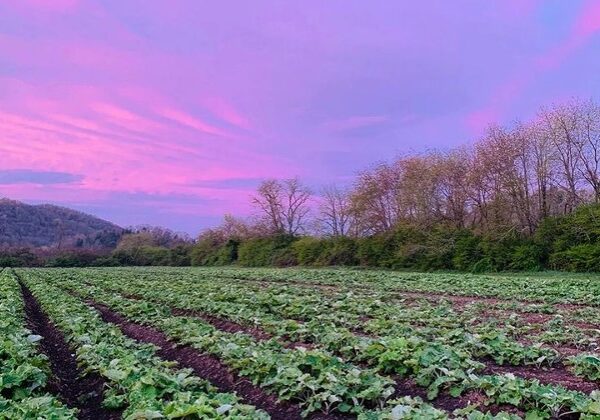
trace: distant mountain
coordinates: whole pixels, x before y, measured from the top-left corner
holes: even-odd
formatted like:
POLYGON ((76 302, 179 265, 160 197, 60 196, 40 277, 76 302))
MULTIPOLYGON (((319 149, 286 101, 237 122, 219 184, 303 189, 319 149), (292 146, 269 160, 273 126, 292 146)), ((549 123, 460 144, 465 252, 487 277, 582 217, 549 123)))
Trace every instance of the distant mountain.
POLYGON ((47 204, 41 205, 29 205, 21 202, 2 198, 0 202, 0 248, 12 247, 57 248, 114 248, 123 232, 122 228, 112 223, 84 213, 66 208, 47 204))

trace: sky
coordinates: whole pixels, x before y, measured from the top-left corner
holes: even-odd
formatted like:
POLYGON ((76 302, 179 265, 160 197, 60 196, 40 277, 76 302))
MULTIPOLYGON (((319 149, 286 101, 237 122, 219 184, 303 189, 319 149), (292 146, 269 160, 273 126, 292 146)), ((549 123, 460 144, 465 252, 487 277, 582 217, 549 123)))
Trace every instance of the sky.
POLYGON ((575 97, 600 99, 600 0, 562 0, 423 0, 325 0, 282 1, 176 0, 4 0, 0 2, 0 195, 30 203, 53 203, 88 212, 124 226, 143 224, 160 225, 193 234, 218 223, 224 213, 252 214, 249 198, 261 179, 299 177, 315 190, 328 183, 349 184, 357 172, 405 153, 448 148, 470 143, 482 135, 490 123, 505 124, 534 117, 539 107, 575 97))

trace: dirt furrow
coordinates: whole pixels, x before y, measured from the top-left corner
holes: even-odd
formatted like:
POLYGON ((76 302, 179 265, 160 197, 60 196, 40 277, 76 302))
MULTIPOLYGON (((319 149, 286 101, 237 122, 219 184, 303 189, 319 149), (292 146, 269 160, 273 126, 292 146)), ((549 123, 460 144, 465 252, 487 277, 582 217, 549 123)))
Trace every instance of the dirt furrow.
POLYGON ((62 332, 51 323, 48 317, 43 311, 40 305, 27 287, 20 282, 21 289, 25 304, 28 327, 34 334, 44 337, 39 343, 40 350, 49 358, 52 374, 48 383, 48 391, 56 396, 65 404, 70 407, 79 409, 78 419, 82 420, 117 419, 121 418, 121 411, 104 409, 102 405, 105 382, 99 374, 87 373, 84 377, 82 369, 78 367, 76 358, 68 345, 62 332))
POLYGON ((529 365, 525 366, 498 365, 490 361, 486 361, 486 367, 483 373, 491 375, 499 375, 507 373, 511 373, 519 377, 526 379, 538 379, 542 384, 555 385, 559 385, 567 389, 578 391, 588 394, 592 391, 599 389, 599 384, 595 382, 575 375, 569 371, 564 365, 560 364, 546 368, 541 368, 529 365))
MULTIPOLYGON (((243 399, 245 403, 253 405, 267 412, 274 419, 301 419, 301 410, 298 405, 283 401, 279 401, 276 396, 266 392, 261 388, 254 385, 248 380, 238 375, 219 360, 217 357, 203 353, 189 346, 179 346, 169 340, 165 334, 155 328, 132 322, 106 306, 89 301, 87 303, 99 311, 104 321, 115 324, 128 336, 138 341, 155 344, 159 349, 157 353, 163 359, 178 362, 180 366, 192 369, 196 375, 209 381, 223 392, 234 392, 243 399)), ((313 418, 328 419, 341 418, 334 415, 322 415, 313 418)))
MULTIPOLYGON (((506 366, 494 365, 493 369, 500 373, 513 373, 526 379, 538 379, 543 383, 551 383, 556 382, 568 389, 581 390, 585 392, 598 387, 595 383, 576 376, 572 373, 563 364, 558 364, 550 369, 538 368, 534 366, 506 366)), ((252 336, 259 341, 272 338, 273 336, 258 327, 251 328, 225 319, 207 314, 200 311, 180 309, 169 307, 175 316, 183 316, 196 317, 209 323, 219 330, 232 333, 241 332, 252 336)), ((554 349, 564 356, 568 356, 580 353, 584 350, 560 346, 546 345, 545 347, 554 349)), ((292 348, 302 347, 311 349, 317 346, 313 343, 309 343, 291 341, 283 343, 285 347, 292 348)), ((365 332, 359 326, 351 330, 353 334, 366 338, 377 339, 377 335, 365 332)), ((144 300, 144 298, 136 295, 126 297, 138 300, 144 300)), ((490 365, 489 360, 482 360, 483 363, 490 365)), ((155 302, 164 305, 164 302, 155 302)), ((365 364, 363 367, 371 367, 365 364)), ((440 409, 445 405, 442 403, 440 409)))
MULTIPOLYGON (((218 316, 212 315, 202 311, 189 309, 176 308, 162 301, 147 298, 137 295, 127 294, 122 296, 128 299, 151 302, 167 307, 173 315, 185 317, 197 318, 205 322, 222 331, 232 333, 243 333, 251 336, 258 341, 263 341, 275 338, 272 334, 264 330, 257 326, 250 327, 218 316)), ((315 347, 315 343, 309 343, 291 340, 287 341, 279 340, 282 345, 287 348, 296 348, 301 347, 310 349, 315 347)), ((298 320, 296 322, 302 322, 298 320)))
MULTIPOLYGON (((472 303, 485 303, 489 304, 510 303, 519 303, 525 305, 540 305, 545 303, 542 301, 538 301, 513 298, 492 297, 488 296, 465 295, 461 295, 444 292, 428 291, 424 292, 403 290, 399 289, 390 289, 389 293, 402 298, 422 298, 430 301, 437 302, 441 299, 446 299, 460 308, 472 303)), ((553 303, 552 306, 558 309, 568 310, 572 310, 584 308, 588 308, 599 309, 596 305, 584 303, 553 303)))
POLYGON ((234 333, 240 332, 251 336, 255 339, 261 341, 273 338, 273 336, 258 327, 247 327, 232 321, 222 318, 207 314, 203 312, 195 310, 189 310, 169 307, 173 315, 180 316, 198 318, 212 325, 216 328, 225 332, 234 333))

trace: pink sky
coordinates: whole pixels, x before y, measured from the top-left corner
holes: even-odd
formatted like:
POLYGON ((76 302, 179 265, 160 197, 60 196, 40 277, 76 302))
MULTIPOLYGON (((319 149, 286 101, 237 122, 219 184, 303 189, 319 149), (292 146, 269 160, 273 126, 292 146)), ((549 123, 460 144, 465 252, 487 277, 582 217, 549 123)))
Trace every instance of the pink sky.
POLYGON ((539 106, 569 96, 600 97, 600 1, 551 2, 514 0, 494 3, 478 1, 435 2, 359 1, 253 2, 26 0, 13 0, 0 3, 0 195, 32 203, 49 202, 88 211, 122 225, 157 224, 192 233, 216 223, 224 212, 249 214, 248 196, 262 178, 299 176, 315 188, 331 182, 348 183, 357 170, 400 153, 465 144, 478 137, 490 122, 504 123, 533 116, 539 106))

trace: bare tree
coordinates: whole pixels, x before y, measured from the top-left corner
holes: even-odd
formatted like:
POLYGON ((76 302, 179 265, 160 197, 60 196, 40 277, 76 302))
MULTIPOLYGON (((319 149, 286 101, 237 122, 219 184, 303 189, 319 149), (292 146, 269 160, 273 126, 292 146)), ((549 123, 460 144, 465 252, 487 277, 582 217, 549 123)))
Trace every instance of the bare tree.
POLYGON ((396 160, 395 164, 398 169, 399 177, 399 199, 401 206, 400 216, 407 221, 421 226, 425 226, 442 220, 444 209, 444 198, 440 191, 441 181, 440 162, 441 158, 440 154, 430 152, 422 155, 403 157, 396 160))
POLYGON ((267 236, 270 232, 261 221, 255 223, 251 220, 242 219, 229 214, 225 214, 222 223, 216 227, 203 230, 197 238, 198 242, 204 241, 208 241, 218 246, 223 244, 230 240, 244 240, 252 238, 267 236))
POLYGON ((537 226, 538 220, 535 214, 534 206, 532 198, 535 187, 535 174, 533 161, 532 144, 528 130, 525 125, 518 123, 514 130, 510 134, 510 141, 515 152, 515 158, 514 162, 515 168, 514 175, 511 181, 511 188, 513 200, 515 207, 521 230, 526 232, 531 235, 537 226))
POLYGON ((542 109, 541 116, 546 124, 546 132, 553 146, 559 170, 555 173, 555 184, 564 190, 567 194, 567 198, 564 204, 563 213, 570 213, 581 201, 578 193, 578 189, 580 156, 578 148, 578 143, 576 138, 579 121, 579 115, 574 109, 572 104, 565 105, 555 106, 551 109, 542 109))
POLYGON ((58 218, 54 220, 55 225, 56 224, 58 236, 57 241, 57 249, 62 249, 65 236, 65 227, 62 219, 58 218))
POLYGON ((379 164, 371 170, 360 173, 351 194, 351 209, 356 225, 357 232, 361 234, 373 234, 387 231, 394 227, 400 218, 402 211, 401 203, 400 182, 401 174, 399 169, 396 165, 384 164, 379 164))
POLYGON ((283 187, 285 199, 283 207, 283 219, 285 223, 285 232, 290 235, 295 235, 306 230, 306 217, 310 210, 308 203, 311 196, 311 191, 300 182, 298 178, 283 180, 283 187))
POLYGON ((550 199, 549 195, 552 187, 552 183, 554 168, 554 163, 556 162, 555 153, 552 142, 544 129, 543 122, 537 119, 526 126, 528 140, 531 150, 531 157, 535 180, 535 186, 537 201, 537 217, 538 221, 547 217, 550 215, 550 199))
POLYGON ((138 226, 130 227, 131 234, 140 234, 147 235, 151 240, 153 246, 157 246, 170 248, 192 242, 192 240, 187 233, 181 232, 175 232, 167 228, 158 226, 144 225, 140 225, 138 226))
POLYGON ((265 181, 260 185, 257 191, 257 195, 252 198, 253 205, 258 209, 272 233, 295 235, 306 230, 306 218, 310 210, 309 203, 311 193, 309 189, 300 182, 298 178, 293 178, 281 181, 273 179, 265 181))
POLYGON ((319 223, 326 234, 337 237, 342 236, 347 236, 350 231, 352 219, 350 197, 348 191, 340 189, 334 185, 331 185, 323 188, 322 193, 322 200, 319 206, 319 223))
POLYGON ((241 240, 253 237, 261 236, 261 229, 259 224, 254 224, 246 220, 234 216, 230 214, 225 214, 223 222, 219 228, 225 238, 241 240))
MULTIPOLYGON (((581 204, 592 201, 600 203, 600 106, 592 101, 574 101, 541 109, 537 117, 528 123, 516 123, 509 126, 491 126, 483 137, 470 146, 444 153, 434 152, 399 157, 392 162, 379 164, 359 173, 350 191, 342 191, 333 186, 323 189, 317 218, 321 231, 333 236, 378 234, 392 230, 402 223, 425 229, 440 223, 457 228, 471 228, 478 232, 502 237, 509 234, 532 235, 543 218, 568 213, 581 204)), ((296 179, 282 181, 269 180, 261 184, 253 201, 270 233, 295 234, 305 230, 310 192, 296 179)))
POLYGON ((265 221, 272 233, 284 233, 284 227, 282 215, 283 211, 283 187, 279 181, 274 179, 269 180, 263 181, 257 190, 257 194, 252 199, 252 204, 258 209, 265 221))
POLYGON ((583 102, 577 103, 573 111, 579 114, 577 120, 579 124, 575 138, 575 142, 581 163, 579 169, 581 176, 589 185, 592 189, 595 202, 600 202, 600 176, 599 172, 600 166, 600 107, 592 101, 583 102))
POLYGON ((505 233, 515 230, 532 233, 536 223, 532 207, 532 201, 533 175, 529 140, 526 132, 520 124, 510 130, 497 126, 491 126, 486 136, 476 144, 470 168, 470 186, 469 193, 473 202, 477 221, 476 225, 481 231, 505 233))
POLYGON ((468 180, 470 153, 466 148, 461 148, 450 152, 445 155, 438 158, 437 164, 439 175, 439 182, 438 189, 441 196, 443 211, 443 217, 447 220, 454 226, 458 228, 464 228, 467 222, 469 209, 468 180))

